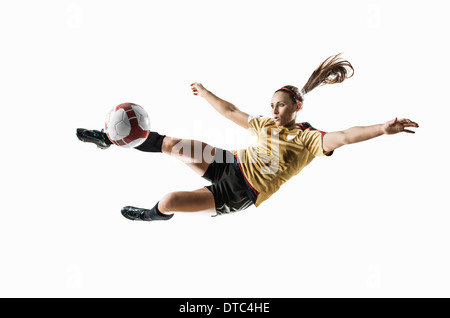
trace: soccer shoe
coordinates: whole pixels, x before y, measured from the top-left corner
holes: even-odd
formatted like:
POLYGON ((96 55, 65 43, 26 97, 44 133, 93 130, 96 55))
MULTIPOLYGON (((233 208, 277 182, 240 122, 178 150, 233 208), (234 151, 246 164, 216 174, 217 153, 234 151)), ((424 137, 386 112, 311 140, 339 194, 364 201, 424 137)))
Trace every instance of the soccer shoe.
POLYGON ((110 143, 106 134, 103 129, 101 131, 93 130, 89 130, 81 128, 77 128, 77 135, 78 139, 84 142, 90 142, 96 144, 98 148, 102 149, 106 149, 110 147, 110 143))
POLYGON ((137 221, 143 221, 164 220, 168 220, 172 218, 174 214, 168 215, 161 213, 154 208, 151 210, 140 208, 130 206, 126 206, 122 208, 121 212, 124 217, 130 220, 137 221))

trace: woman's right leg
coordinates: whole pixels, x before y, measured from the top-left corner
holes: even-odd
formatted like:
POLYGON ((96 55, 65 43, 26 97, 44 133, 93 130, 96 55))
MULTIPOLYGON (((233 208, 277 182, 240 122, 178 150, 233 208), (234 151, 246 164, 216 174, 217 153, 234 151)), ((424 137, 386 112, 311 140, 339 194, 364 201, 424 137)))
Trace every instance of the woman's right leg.
POLYGON ((147 152, 162 152, 180 160, 186 164, 201 176, 203 176, 210 164, 210 163, 214 161, 214 156, 216 152, 215 148, 203 142, 195 140, 176 138, 164 135, 160 135, 156 132, 151 132, 148 138, 139 146, 136 149, 147 152))
POLYGON ((203 142, 197 140, 183 139, 166 136, 162 143, 162 152, 175 158, 179 159, 201 176, 203 176, 207 170, 210 164, 214 161, 214 157, 216 153, 216 148, 203 142))

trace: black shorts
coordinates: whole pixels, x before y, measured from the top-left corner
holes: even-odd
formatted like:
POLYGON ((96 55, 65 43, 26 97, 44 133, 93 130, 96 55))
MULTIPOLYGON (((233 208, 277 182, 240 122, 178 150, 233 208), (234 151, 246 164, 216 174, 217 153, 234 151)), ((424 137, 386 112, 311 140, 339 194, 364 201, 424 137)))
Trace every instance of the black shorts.
POLYGON ((214 160, 210 165, 205 173, 202 177, 212 183, 210 186, 206 186, 207 189, 211 191, 214 197, 216 210, 217 214, 225 214, 244 210, 253 204, 257 200, 246 183, 235 157, 230 151, 217 148, 216 149, 214 160))

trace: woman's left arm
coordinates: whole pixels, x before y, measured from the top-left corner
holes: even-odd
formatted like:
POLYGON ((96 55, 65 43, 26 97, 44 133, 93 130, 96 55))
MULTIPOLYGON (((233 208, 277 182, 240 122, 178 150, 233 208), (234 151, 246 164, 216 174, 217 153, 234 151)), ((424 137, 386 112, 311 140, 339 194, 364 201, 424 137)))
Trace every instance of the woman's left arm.
POLYGON ((363 126, 353 127, 343 131, 338 131, 325 134, 323 138, 323 150, 327 152, 332 151, 344 145, 351 144, 371 139, 383 135, 389 135, 401 132, 414 133, 416 132, 405 128, 410 127, 419 127, 418 124, 408 119, 399 119, 396 118, 383 124, 379 124, 370 126, 363 126))

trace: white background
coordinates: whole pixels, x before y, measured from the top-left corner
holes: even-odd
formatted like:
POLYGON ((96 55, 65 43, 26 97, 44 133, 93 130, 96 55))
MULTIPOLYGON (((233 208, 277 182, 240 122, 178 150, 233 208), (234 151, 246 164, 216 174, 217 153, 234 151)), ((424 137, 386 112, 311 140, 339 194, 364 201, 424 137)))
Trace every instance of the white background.
POLYGON ((417 297, 450 297, 449 210, 447 203, 449 181, 447 128, 449 109, 448 19, 446 1, 13 1, 0 2, 0 96, 2 119, 0 254, 0 297, 417 297), (326 131, 341 130, 354 126, 382 123, 397 116, 411 119, 421 124, 415 135, 405 134, 386 136, 338 149, 331 158, 319 157, 263 204, 237 214, 214 218, 204 215, 177 214, 170 222, 129 222, 119 212, 125 204, 150 208, 166 193, 179 190, 193 190, 209 184, 182 163, 170 157, 114 147, 104 151, 78 141, 75 134, 76 127, 101 129, 108 110, 121 102, 134 102, 148 109, 154 130, 167 135, 201 140, 218 147, 229 149, 246 148, 252 140, 246 131, 221 117, 209 104, 191 93, 189 84, 196 81, 249 114, 270 115, 270 100, 274 91, 287 83, 301 88, 322 59, 341 52, 355 67, 355 76, 341 84, 320 87, 308 94, 298 119, 326 131))

